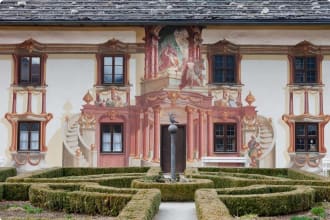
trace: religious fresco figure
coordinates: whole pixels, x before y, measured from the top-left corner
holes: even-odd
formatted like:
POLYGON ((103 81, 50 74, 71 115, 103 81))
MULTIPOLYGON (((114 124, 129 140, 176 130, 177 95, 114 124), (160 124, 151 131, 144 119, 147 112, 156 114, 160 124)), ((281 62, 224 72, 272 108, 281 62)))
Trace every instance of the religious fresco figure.
POLYGON ((188 39, 189 34, 187 30, 183 28, 166 27, 161 31, 159 35, 160 37, 159 41, 158 56, 159 64, 158 68, 159 68, 160 75, 168 75, 172 73, 181 75, 182 70, 184 66, 188 59, 189 44, 188 39))
POLYGON ((187 62, 184 67, 182 72, 181 83, 179 86, 180 90, 181 89, 187 86, 191 87, 196 86, 202 86, 204 82, 205 77, 202 72, 205 68, 204 67, 204 62, 201 58, 201 60, 191 61, 187 62))

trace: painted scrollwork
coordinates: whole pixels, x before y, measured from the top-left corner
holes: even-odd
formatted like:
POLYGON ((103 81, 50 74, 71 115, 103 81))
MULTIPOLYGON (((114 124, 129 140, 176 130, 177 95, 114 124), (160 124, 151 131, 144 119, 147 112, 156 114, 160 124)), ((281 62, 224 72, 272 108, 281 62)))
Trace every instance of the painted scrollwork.
POLYGON ((95 128, 96 120, 94 115, 85 113, 84 114, 83 112, 79 118, 78 122, 81 128, 86 129, 93 129, 95 128))

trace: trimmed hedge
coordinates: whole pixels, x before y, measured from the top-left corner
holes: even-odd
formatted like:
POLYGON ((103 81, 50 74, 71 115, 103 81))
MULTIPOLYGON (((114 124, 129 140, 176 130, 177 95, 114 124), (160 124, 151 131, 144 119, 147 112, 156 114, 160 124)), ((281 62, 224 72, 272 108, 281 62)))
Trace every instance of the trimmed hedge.
POLYGON ((201 167, 203 168, 198 168, 199 172, 219 172, 238 173, 257 174, 276 177, 278 176, 280 177, 284 177, 288 176, 288 169, 286 168, 228 168, 210 167, 201 167))
POLYGON ((146 189, 155 188, 160 189, 161 193, 162 201, 193 201, 194 199, 194 195, 196 190, 202 188, 213 188, 214 186, 213 182, 211 180, 203 179, 195 179, 191 181, 193 182, 185 182, 165 183, 153 182, 149 180, 141 179, 136 179, 138 180, 133 180, 132 184, 132 188, 142 188, 146 189))
POLYGON ((159 190, 157 189, 151 189, 149 190, 140 190, 134 195, 130 201, 126 206, 121 212, 117 218, 120 220, 128 220, 126 219, 135 220, 152 220, 158 211, 161 200, 161 194, 159 190))
POLYGON ((313 173, 307 172, 302 170, 294 169, 288 169, 288 178, 292 179, 303 180, 327 180, 327 178, 313 173))
POLYGON ((147 167, 127 167, 123 168, 121 167, 119 168, 52 168, 38 171, 29 173, 22 174, 15 177, 11 177, 6 180, 9 182, 41 182, 45 183, 50 182, 83 182, 81 181, 87 182, 91 181, 96 182, 95 179, 100 179, 108 177, 109 178, 121 176, 137 176, 141 177, 146 175, 149 168, 147 167), (88 176, 92 174, 94 176, 88 176))
MULTIPOLYGON (((248 191, 255 190, 255 186, 250 187, 246 187, 239 189, 228 189, 234 194, 235 190, 239 191, 240 195, 230 195, 220 194, 219 197, 224 203, 227 207, 232 215, 237 215, 239 216, 252 213, 261 216, 271 216, 287 214, 310 209, 314 203, 315 199, 315 191, 311 187, 303 186, 291 186, 294 190, 282 192, 278 192, 267 194, 250 194, 248 191)), ((291 187, 279 186, 263 186, 267 188, 272 187, 283 187, 288 190, 291 187)))
POLYGON ((112 167, 106 168, 96 168, 83 167, 79 168, 62 168, 63 170, 63 176, 82 176, 100 174, 107 174, 111 173, 115 174, 122 173, 146 173, 149 169, 149 167, 120 167, 110 168, 112 167))
POLYGON ((222 201, 220 201, 220 200, 215 189, 200 189, 196 191, 195 196, 195 203, 197 215, 199 220, 220 220, 218 219, 227 220, 235 219, 230 215, 229 211, 222 201))
POLYGON ((2 182, 7 181, 5 180, 9 177, 16 176, 17 174, 16 168, 8 167, 0 167, 0 182, 2 182))
POLYGON ((75 184, 33 184, 30 188, 29 195, 31 204, 39 207, 48 209, 53 210, 63 210, 67 212, 82 213, 94 215, 95 214, 108 215, 113 216, 117 216, 119 213, 131 199, 132 195, 127 194, 103 193, 98 192, 76 191, 79 190, 83 190, 82 186, 75 184))
POLYGON ((0 183, 0 200, 15 201, 27 201, 29 200, 29 196, 28 194, 31 184, 27 183, 0 183))

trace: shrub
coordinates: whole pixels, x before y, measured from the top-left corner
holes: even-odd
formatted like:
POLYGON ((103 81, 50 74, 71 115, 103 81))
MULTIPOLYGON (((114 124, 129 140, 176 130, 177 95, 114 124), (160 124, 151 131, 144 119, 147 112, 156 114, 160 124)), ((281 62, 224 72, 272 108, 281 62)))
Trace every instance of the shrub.
POLYGON ((321 218, 325 218, 326 217, 326 213, 324 208, 322 207, 313 207, 311 210, 311 212, 312 214, 321 218))
POLYGON ((17 174, 17 173, 15 168, 5 167, 0 167, 0 182, 4 182, 8 177, 16 176, 17 174))
MULTIPOLYGON (((232 215, 237 215, 239 216, 252 213, 257 214, 261 216, 271 216, 276 215, 287 214, 305 210, 309 209, 314 203, 314 191, 311 187, 301 186, 294 186, 295 189, 290 191, 285 190, 285 192, 276 192, 269 194, 248 194, 252 187, 245 187, 246 192, 244 192, 239 188, 241 195, 219 195, 219 197, 226 205, 232 215)), ((228 190, 235 191, 232 188, 228 190)), ((271 187, 270 185, 265 187, 271 187)), ((271 186, 276 188, 277 186, 271 186)))
POLYGON ((119 219, 117 220, 128 220, 126 219, 135 220, 152 220, 155 215, 158 211, 161 200, 161 195, 159 190, 157 189, 152 189, 150 190, 140 190, 134 195, 130 201, 126 206, 121 212, 117 218, 119 219))
POLYGON ((25 201, 29 200, 28 193, 31 184, 25 183, 10 183, 2 182, 4 183, 0 183, 0 200, 19 201, 25 201))
POLYGON ((80 185, 74 184, 33 184, 30 189, 29 195, 31 203, 36 206, 52 210, 63 210, 69 212, 92 214, 92 215, 97 214, 117 216, 131 198, 133 196, 129 194, 120 194, 110 193, 80 191, 84 189, 80 185))
POLYGON ((227 220, 233 219, 229 212, 227 208, 220 200, 215 189, 200 189, 196 191, 195 196, 195 203, 197 215, 199 220, 216 220, 220 219, 227 220))
POLYGON ((194 194, 197 189, 204 188, 213 188, 214 186, 213 182, 209 180, 201 179, 192 180, 192 182, 183 182, 167 183, 163 183, 153 182, 141 179, 136 179, 138 180, 133 180, 132 184, 132 188, 142 188, 146 189, 155 188, 160 189, 161 193, 162 201, 193 201, 194 199, 194 194))

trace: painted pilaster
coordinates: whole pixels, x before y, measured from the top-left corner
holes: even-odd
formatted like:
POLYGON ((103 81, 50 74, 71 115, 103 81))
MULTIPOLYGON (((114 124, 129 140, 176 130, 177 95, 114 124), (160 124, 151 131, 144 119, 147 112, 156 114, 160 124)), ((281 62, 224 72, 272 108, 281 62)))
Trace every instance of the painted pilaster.
POLYGON ((40 113, 45 114, 46 112, 46 90, 42 90, 42 112, 40 113))
POLYGON ((154 161, 158 162, 159 160, 160 142, 160 108, 161 107, 157 106, 153 108, 154 114, 154 146, 153 161, 154 161))
POLYGON ((289 115, 293 115, 293 92, 294 91, 290 90, 289 97, 289 115))
POLYGON ((211 156, 213 153, 213 126, 212 113, 211 111, 207 111, 207 156, 211 156))
POLYGON ((309 114, 309 96, 308 98, 309 94, 308 96, 308 90, 305 90, 304 93, 304 114, 309 114))
POLYGON ((324 115, 323 108, 323 89, 320 89, 319 92, 319 115, 324 115))
POLYGON ((17 92, 15 91, 13 91, 13 95, 12 106, 12 113, 16 113, 17 111, 16 110, 17 96, 17 92))
POLYGON ((194 158, 193 157, 194 152, 193 145, 193 140, 194 136, 193 131, 194 131, 193 118, 193 108, 188 106, 187 106, 185 110, 186 110, 187 114, 187 149, 187 160, 189 161, 193 161, 194 158))
POLYGON ((149 134, 148 136, 149 130, 148 114, 147 110, 145 113, 144 111, 143 125, 144 123, 143 128, 143 159, 147 160, 148 158, 148 149, 147 149, 149 146, 149 134))
POLYGON ((28 94, 27 107, 27 112, 30 113, 32 112, 32 91, 30 90, 28 90, 28 94))
POLYGON ((199 159, 204 156, 205 156, 205 149, 204 151, 205 146, 205 142, 204 139, 205 141, 204 124, 204 111, 199 109, 198 112, 199 119, 198 117, 199 123, 199 159))

